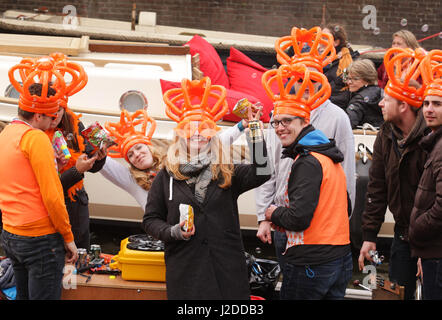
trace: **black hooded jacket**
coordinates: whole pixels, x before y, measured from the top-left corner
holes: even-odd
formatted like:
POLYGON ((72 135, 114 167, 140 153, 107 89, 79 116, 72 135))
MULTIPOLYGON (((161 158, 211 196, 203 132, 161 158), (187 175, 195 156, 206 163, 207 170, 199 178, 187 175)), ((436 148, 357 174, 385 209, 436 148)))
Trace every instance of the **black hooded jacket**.
MULTIPOLYGON (((309 125, 302 130, 294 143, 283 150, 283 157, 288 157, 295 159, 299 154, 299 158, 293 163, 288 181, 288 187, 289 207, 278 207, 273 213, 271 219, 274 224, 287 230, 299 232, 305 230, 309 227, 318 204, 320 195, 323 175, 322 166, 318 159, 311 154, 311 152, 319 153, 328 157, 335 163, 339 163, 343 161, 343 154, 336 146, 334 140, 328 140, 322 132, 309 125)), ((286 254, 287 261, 295 265, 311 265, 320 264, 334 260, 341 257, 350 252, 350 245, 341 246, 329 245, 302 245, 289 248, 286 254)), ((342 189, 346 190, 345 184, 342 189)))

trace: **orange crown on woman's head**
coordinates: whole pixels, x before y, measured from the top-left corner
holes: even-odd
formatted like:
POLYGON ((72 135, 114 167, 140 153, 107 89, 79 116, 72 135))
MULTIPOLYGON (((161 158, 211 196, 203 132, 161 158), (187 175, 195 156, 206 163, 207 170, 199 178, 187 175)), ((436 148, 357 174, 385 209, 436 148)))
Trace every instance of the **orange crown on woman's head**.
POLYGON ((216 122, 221 119, 228 112, 228 105, 226 101, 226 90, 223 86, 217 85, 211 85, 210 78, 205 77, 200 80, 193 80, 183 79, 181 83, 181 88, 170 89, 164 93, 163 98, 166 105, 166 113, 168 117, 178 123, 175 129, 176 133, 182 137, 187 138, 191 137, 197 130, 201 134, 209 138, 215 135, 220 128, 217 127, 216 122))
POLYGON ((138 110, 131 114, 126 110, 122 109, 120 117, 120 121, 116 123, 105 122, 105 128, 107 129, 118 145, 109 148, 109 156, 117 158, 122 157, 126 159, 129 162, 127 155, 128 151, 135 145, 139 143, 150 145, 152 137, 156 128, 156 123, 154 119, 148 116, 147 111, 143 109, 138 110), (140 124, 142 128, 137 129, 140 124))
POLYGON ((332 35, 322 31, 320 27, 314 27, 309 30, 302 28, 293 27, 290 36, 282 37, 275 42, 275 49, 277 53, 277 59, 280 64, 286 64, 303 63, 307 66, 312 67, 321 72, 324 67, 336 59, 336 51, 334 47, 334 40, 332 35), (294 55, 291 57, 285 52, 289 47, 293 47, 294 55), (305 46, 309 47, 308 51, 302 52, 305 46))
MULTIPOLYGON (((84 88, 88 81, 88 77, 83 67, 79 64, 68 60, 68 58, 64 53, 56 52, 49 55, 54 59, 55 63, 55 68, 60 71, 63 76, 68 72, 71 76, 70 83, 66 86, 65 93, 64 102, 67 103, 67 99, 84 88)), ((63 103, 63 107, 66 107, 67 105, 63 103)))
POLYGON ((442 96, 442 50, 435 49, 429 52, 427 56, 423 59, 420 65, 421 72, 423 80, 425 86, 424 97, 431 95, 442 96))
POLYGON ((418 67, 427 54, 421 47, 414 50, 408 48, 390 48, 386 53, 384 57, 384 63, 389 79, 389 80, 385 88, 385 93, 401 101, 406 101, 410 106, 419 107, 422 105, 425 86, 418 85, 418 79, 421 75, 421 68, 418 67))
POLYGON ((14 66, 9 70, 8 75, 11 83, 20 94, 19 103, 19 107, 23 110, 30 112, 41 113, 55 113, 58 111, 61 99, 65 96, 66 84, 63 74, 55 68, 55 62, 53 58, 46 56, 37 59, 31 58, 25 58, 18 64, 14 66), (41 85, 41 96, 30 94, 29 87, 37 83, 41 85), (15 79, 15 73, 18 69, 22 84, 15 79), (48 92, 51 88, 56 91, 54 95, 48 97, 48 92))
POLYGON ((320 72, 311 70, 304 63, 298 63, 290 65, 282 65, 277 69, 269 70, 262 75, 262 83, 267 94, 274 103, 274 114, 289 114, 308 119, 310 118, 310 112, 319 106, 329 98, 331 94, 331 88, 326 76, 320 72), (299 89, 295 92, 294 87, 297 81, 300 85, 299 89), (315 88, 315 83, 320 83, 320 88, 315 88), (308 92, 308 97, 304 98, 305 92, 308 92), (271 88, 278 88, 275 91, 271 88), (278 84, 275 87, 274 83, 278 84))

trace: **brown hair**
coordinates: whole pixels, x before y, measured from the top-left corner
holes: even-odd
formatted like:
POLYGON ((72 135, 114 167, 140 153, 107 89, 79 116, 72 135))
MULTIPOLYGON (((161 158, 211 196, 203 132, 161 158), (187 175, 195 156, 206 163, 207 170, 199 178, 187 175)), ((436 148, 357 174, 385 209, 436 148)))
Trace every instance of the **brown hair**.
MULTIPOLYGON (((42 92, 42 87, 43 87, 41 83, 32 83, 28 88, 29 94, 34 95, 41 96, 42 92)), ((26 111, 22 109, 19 107, 17 112, 20 117, 26 120, 31 120, 35 113, 34 112, 26 111)), ((53 87, 49 86, 48 89, 47 93, 47 97, 53 96, 56 94, 56 90, 53 87)))
MULTIPOLYGON (((28 88, 29 93, 32 95, 34 95, 41 96, 42 92, 43 85, 40 83, 32 83, 28 88)), ((56 94, 56 90, 53 87, 49 86, 48 89, 47 93, 47 97, 53 96, 56 94)))
MULTIPOLYGON (((229 150, 219 139, 216 135, 210 139, 211 154, 214 158, 211 165, 212 180, 217 180, 221 172, 221 177, 219 187, 225 189, 231 186, 232 182, 232 177, 234 173, 234 170, 232 154, 233 154, 231 145, 229 150)), ((185 143, 183 143, 183 139, 176 135, 174 142, 169 147, 165 161, 165 166, 169 172, 173 174, 176 179, 181 180, 186 180, 191 177, 186 176, 180 172, 180 160, 179 156, 185 154, 188 158, 189 156, 187 149, 183 150, 185 148, 185 143)), ((181 159, 185 161, 189 159, 181 159)))
POLYGON ((153 181, 157 173, 162 167, 164 156, 160 154, 160 153, 155 147, 148 145, 148 147, 152 155, 153 163, 152 167, 148 169, 144 170, 140 170, 130 163, 129 171, 135 180, 137 184, 145 190, 149 191, 151 187, 153 181))
POLYGON ((342 25, 335 23, 330 23, 326 25, 325 28, 329 29, 331 34, 333 35, 334 40, 340 40, 339 47, 343 47, 347 46, 348 42, 348 39, 347 34, 344 27, 342 25))

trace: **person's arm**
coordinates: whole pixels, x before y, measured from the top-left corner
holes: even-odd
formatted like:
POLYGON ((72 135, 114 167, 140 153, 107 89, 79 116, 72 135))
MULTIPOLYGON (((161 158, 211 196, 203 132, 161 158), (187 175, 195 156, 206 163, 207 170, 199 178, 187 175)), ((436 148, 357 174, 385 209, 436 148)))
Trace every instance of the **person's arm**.
POLYGON ((62 236, 65 242, 69 243, 74 241, 68 214, 65 204, 63 193, 63 189, 55 165, 55 159, 53 149, 50 141, 48 137, 43 131, 37 130, 30 130, 23 137, 20 145, 22 150, 29 160, 39 186, 43 202, 49 215, 50 220, 55 228, 62 236))
POLYGON ((108 156, 104 165, 99 172, 108 180, 117 186, 129 193, 139 203, 143 210, 145 209, 146 202, 148 191, 139 186, 131 174, 128 167, 125 166, 116 160, 108 156))
POLYGON ((68 193, 69 188, 70 188, 84 178, 84 174, 78 171, 75 166, 72 166, 71 168, 67 170, 60 174, 60 178, 62 185, 64 194, 67 195, 68 193))
POLYGON ((364 118, 365 110, 364 101, 362 101, 362 97, 358 94, 357 96, 351 99, 347 108, 346 109, 346 113, 348 114, 351 124, 352 129, 356 129, 358 125, 362 125, 364 123, 362 123, 364 118))
POLYGON ((280 144, 279 139, 276 135, 273 128, 269 128, 264 130, 268 159, 268 164, 270 172, 270 178, 264 183, 260 186, 255 189, 255 202, 256 206, 257 218, 258 222, 265 221, 265 211, 270 205, 274 203, 275 194, 276 190, 276 164, 280 161, 281 155, 280 148, 276 148, 277 144, 280 144))
POLYGON ((175 240, 172 231, 172 225, 167 222, 167 215, 168 211, 166 201, 166 197, 164 193, 164 182, 166 174, 164 170, 161 170, 153 182, 147 198, 147 202, 143 218, 142 225, 146 233, 157 239, 167 242, 175 240))
POLYGON ((250 152, 251 164, 239 164, 235 166, 235 174, 234 172, 235 183, 234 187, 238 195, 261 185, 270 178, 270 170, 267 165, 268 161, 266 143, 264 139, 252 142, 248 134, 247 135, 247 140, 250 152))
POLYGON ((351 206, 352 212, 355 206, 356 190, 356 174, 355 147, 354 137, 350 122, 348 117, 343 111, 341 116, 337 116, 337 120, 335 134, 334 138, 337 146, 339 150, 343 153, 344 159, 341 164, 343 168, 344 172, 346 176, 347 190, 351 201, 351 206))
POLYGON ((276 225, 286 230, 299 232, 305 230, 309 227, 318 203, 319 202, 320 190, 322 182, 322 167, 318 160, 311 155, 301 157, 293 164, 288 187, 289 207, 277 207, 271 215, 271 221, 276 225))
POLYGON ((385 172, 385 165, 383 161, 383 153, 382 140, 381 138, 383 130, 381 129, 378 134, 374 143, 372 159, 372 164, 369 171, 369 179, 366 196, 365 205, 365 209, 362 215, 362 232, 364 241, 376 242, 377 236, 378 233, 384 220, 385 214, 387 207, 387 192, 388 194, 385 172))
POLYGON ((96 155, 89 159, 86 154, 82 154, 78 157, 74 166, 65 171, 60 175, 60 179, 63 187, 64 194, 67 195, 70 188, 78 182, 85 178, 83 173, 91 169, 96 161, 96 155))
MULTIPOLYGON (((433 176, 435 180, 435 201, 427 210, 418 216, 412 215, 410 219, 410 232, 409 237, 417 240, 418 241, 427 241, 441 234, 442 232, 442 155, 438 154, 432 161, 431 166, 433 169, 433 176)), ((420 184, 418 188, 422 188, 420 184)), ((425 192, 431 192, 430 190, 425 192)), ((419 199, 416 199, 416 203, 419 199)))
POLYGON ((223 131, 219 134, 219 139, 221 140, 222 144, 229 145, 230 145, 238 139, 244 131, 245 127, 244 126, 244 121, 240 120, 242 121, 239 122, 235 125, 230 127, 223 131))
MULTIPOLYGON (((96 160, 95 161, 92 166, 92 167, 87 170, 88 172, 95 173, 101 170, 104 165, 106 161, 106 157, 104 157, 104 158, 96 160)), ((91 153, 94 149, 94 147, 86 140, 88 139, 83 138, 84 140, 85 152, 87 155, 91 155, 91 153)), ((78 131, 81 136, 81 133, 85 128, 84 124, 80 121, 78 123, 78 131)))

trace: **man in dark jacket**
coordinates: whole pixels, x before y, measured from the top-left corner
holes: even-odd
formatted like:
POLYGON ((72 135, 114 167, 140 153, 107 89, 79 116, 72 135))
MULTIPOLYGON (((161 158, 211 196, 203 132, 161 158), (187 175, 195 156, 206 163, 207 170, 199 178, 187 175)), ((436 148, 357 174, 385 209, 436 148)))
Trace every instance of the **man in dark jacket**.
POLYGON ((312 78, 323 86, 329 86, 326 77, 320 73, 311 70, 309 75, 299 72, 298 66, 294 66, 292 76, 302 77, 304 89, 297 87, 298 95, 283 96, 275 102, 274 119, 271 123, 284 148, 283 156, 294 160, 287 181, 285 207, 272 205, 265 211, 266 220, 272 222, 277 229, 284 230, 287 236, 283 283, 281 289, 281 299, 344 299, 346 286, 352 275, 352 262, 350 246, 348 211, 349 206, 346 188, 346 178, 342 167, 343 155, 335 145, 335 141, 330 141, 321 131, 317 130, 309 123, 311 106, 306 98, 302 98, 305 94, 308 98, 313 92, 306 92, 312 78))
MULTIPOLYGON (((422 92, 413 89, 398 80, 395 84, 390 81, 386 87, 384 97, 380 104, 385 122, 381 127, 375 139, 372 163, 369 173, 369 181, 367 189, 365 209, 362 216, 362 223, 363 243, 359 258, 359 268, 364 269, 364 258, 371 261, 370 250, 376 250, 376 239, 384 219, 387 206, 392 213, 395 221, 394 236, 390 253, 389 270, 389 279, 405 287, 405 299, 412 299, 415 291, 417 267, 416 266, 417 260, 411 257, 408 234, 409 221, 417 186, 425 164, 426 156, 423 150, 418 143, 428 131, 420 109, 422 96, 422 92), (410 97, 412 91, 414 99, 410 97)), ((392 79, 395 75, 390 73, 388 78, 392 79)))
POLYGON ((420 143, 421 147, 428 153, 428 158, 425 164, 423 173, 417 189, 413 210, 410 219, 409 236, 412 256, 421 258, 421 263, 423 274, 423 295, 424 299, 438 300, 442 299, 442 259, 442 196, 441 192, 442 188, 442 81, 440 79, 426 89, 423 107, 423 112, 426 123, 431 129, 432 133, 422 139, 420 143))

